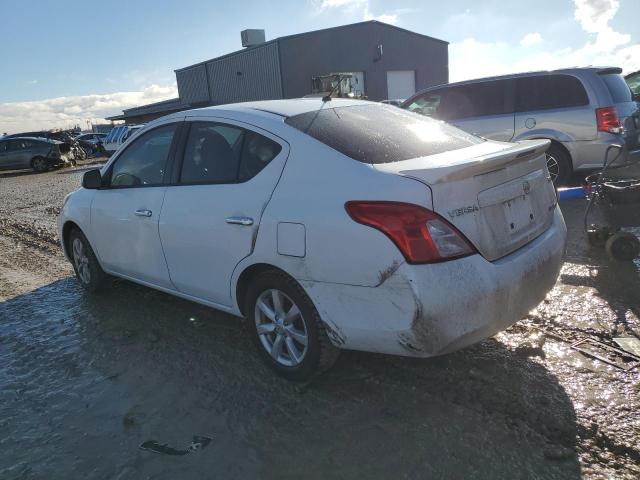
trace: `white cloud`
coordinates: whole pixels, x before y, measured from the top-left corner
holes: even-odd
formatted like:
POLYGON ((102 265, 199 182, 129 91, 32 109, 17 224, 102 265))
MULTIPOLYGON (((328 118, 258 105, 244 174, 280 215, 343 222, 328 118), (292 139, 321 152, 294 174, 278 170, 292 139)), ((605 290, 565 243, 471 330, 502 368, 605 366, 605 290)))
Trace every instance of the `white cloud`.
POLYGON ((616 0, 574 0, 575 7, 574 18, 580 22, 583 29, 588 32, 593 33, 597 33, 608 28, 608 22, 613 19, 619 7, 619 2, 616 0))
POLYGON ((29 85, 34 85, 38 83, 38 80, 37 79, 33 79, 26 82, 29 85))
POLYGON ((371 20, 377 20, 385 23, 394 24, 398 23, 398 16, 401 14, 408 13, 415 10, 414 9, 404 8, 398 9, 388 12, 384 12, 379 15, 371 14, 369 6, 369 0, 323 0, 318 4, 317 0, 314 2, 317 6, 317 11, 321 12, 325 10, 339 8, 344 12, 352 13, 362 7, 362 19, 366 21, 371 20))
POLYGON ((123 92, 78 96, 60 97, 36 101, 0 103, 0 132, 14 133, 24 131, 58 128, 65 128, 78 125, 85 128, 87 119, 93 122, 103 122, 104 117, 119 114, 124 109, 177 97, 177 89, 175 85, 161 86, 153 84, 139 91, 123 92))
POLYGON ((375 20, 386 23, 391 24, 396 24, 398 21, 398 15, 391 13, 384 13, 380 15, 376 16, 369 12, 368 6, 366 6, 363 15, 363 20, 375 20))
POLYGON ((367 0, 323 0, 320 5, 321 9, 338 7, 353 6, 358 6, 367 3, 367 0))
POLYGON ((531 46, 540 43, 542 40, 540 33, 536 32, 532 32, 534 33, 529 33, 524 36, 520 41, 521 46, 531 46))
POLYGON ((640 70, 640 43, 630 44, 630 35, 615 31, 609 24, 619 8, 619 2, 615 0, 574 0, 575 8, 574 17, 589 36, 584 45, 578 48, 567 47, 531 54, 529 50, 522 48, 534 44, 526 41, 536 40, 530 34, 525 35, 518 46, 504 42, 481 42, 473 38, 469 38, 450 44, 450 81, 454 81, 510 73, 591 65, 618 66, 627 71, 640 70), (505 60, 516 58, 512 61, 505 60))

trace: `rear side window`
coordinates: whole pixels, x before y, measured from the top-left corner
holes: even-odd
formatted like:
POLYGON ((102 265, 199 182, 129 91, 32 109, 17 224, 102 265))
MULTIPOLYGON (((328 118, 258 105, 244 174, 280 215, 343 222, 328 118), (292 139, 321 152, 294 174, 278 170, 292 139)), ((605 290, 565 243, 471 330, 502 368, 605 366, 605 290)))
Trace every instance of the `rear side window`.
POLYGON ((203 122, 194 122, 191 126, 185 149, 181 171, 180 184, 218 184, 244 182, 254 177, 280 152, 282 147, 277 143, 257 133, 238 127, 224 124, 203 122))
POLYGON ((600 75, 606 85, 614 103, 632 102, 632 93, 630 88, 621 75, 617 74, 607 74, 603 75, 600 75))
POLYGON ((575 107, 588 105, 589 99, 582 83, 575 77, 568 75, 543 75, 518 78, 516 86, 516 110, 520 112, 551 109, 575 107))
POLYGON ((286 123, 355 160, 365 163, 377 164, 394 162, 451 151, 484 142, 484 140, 444 123, 391 106, 373 103, 369 105, 361 105, 333 108, 326 108, 286 118, 286 123))

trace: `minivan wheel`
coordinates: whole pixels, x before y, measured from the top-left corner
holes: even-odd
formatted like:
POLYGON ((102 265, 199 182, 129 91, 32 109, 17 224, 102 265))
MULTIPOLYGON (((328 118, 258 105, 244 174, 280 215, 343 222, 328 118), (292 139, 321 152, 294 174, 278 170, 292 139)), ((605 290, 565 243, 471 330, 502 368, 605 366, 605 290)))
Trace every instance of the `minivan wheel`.
POLYGON ((556 187, 564 185, 568 180, 572 172, 571 163, 570 159, 567 153, 557 146, 552 144, 546 152, 547 166, 550 175, 553 182, 556 187))
POLYGON ((70 232, 69 239, 68 250, 72 265, 77 278, 80 283, 87 291, 94 292, 98 291, 104 283, 106 275, 100 266, 88 241, 82 232, 78 229, 75 229, 70 232))
POLYGON ((31 162, 31 166, 34 171, 39 172, 43 172, 47 170, 48 168, 47 162, 46 162, 45 158, 38 156, 39 157, 34 157, 31 162))
POLYGON ((247 293, 245 305, 247 331, 264 361, 280 375, 290 380, 303 381, 317 373, 331 367, 337 358, 339 351, 329 340, 323 323, 315 307, 302 287, 294 280, 282 272, 268 271, 257 276, 250 285, 247 293))

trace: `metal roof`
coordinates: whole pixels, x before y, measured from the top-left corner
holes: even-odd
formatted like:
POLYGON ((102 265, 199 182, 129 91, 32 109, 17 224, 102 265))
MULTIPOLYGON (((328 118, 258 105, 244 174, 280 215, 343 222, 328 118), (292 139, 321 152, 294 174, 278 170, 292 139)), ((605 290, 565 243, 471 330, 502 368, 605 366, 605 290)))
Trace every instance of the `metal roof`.
POLYGON ((560 74, 560 73, 569 74, 581 71, 591 71, 602 74, 605 73, 622 73, 621 69, 617 67, 604 67, 588 66, 586 67, 571 67, 552 70, 531 71, 487 77, 466 80, 438 85, 433 86, 416 93, 419 93, 439 88, 445 86, 449 87, 454 86, 471 84, 504 79, 508 79, 524 77, 535 75, 539 75, 560 74))
POLYGON ((178 72, 192 68, 215 61, 223 59, 274 43, 278 42, 281 40, 316 34, 320 32, 333 31, 341 29, 345 29, 360 25, 373 24, 379 25, 409 34, 425 38, 449 45, 449 42, 440 39, 415 32, 382 22, 375 20, 366 21, 317 30, 289 35, 280 37, 249 47, 244 48, 227 54, 174 70, 174 72, 178 72))

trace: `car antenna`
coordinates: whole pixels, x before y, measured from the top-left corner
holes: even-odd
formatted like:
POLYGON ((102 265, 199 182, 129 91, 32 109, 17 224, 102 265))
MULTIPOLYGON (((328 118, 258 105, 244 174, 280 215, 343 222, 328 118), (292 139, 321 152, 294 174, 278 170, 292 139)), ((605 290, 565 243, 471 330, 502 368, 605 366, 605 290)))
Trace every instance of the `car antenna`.
POLYGON ((328 94, 323 97, 322 98, 322 102, 325 103, 329 101, 331 101, 331 96, 340 85, 342 81, 343 77, 342 75, 338 74, 336 76, 338 80, 336 84, 328 94))

